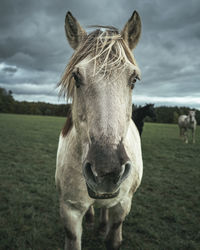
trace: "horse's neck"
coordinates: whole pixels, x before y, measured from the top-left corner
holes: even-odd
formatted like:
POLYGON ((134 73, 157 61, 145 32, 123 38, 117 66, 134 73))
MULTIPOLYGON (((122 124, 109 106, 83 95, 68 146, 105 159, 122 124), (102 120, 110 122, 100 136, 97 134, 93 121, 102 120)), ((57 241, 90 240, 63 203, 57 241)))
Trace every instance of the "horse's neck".
POLYGON ((186 120, 189 122, 187 123, 191 123, 191 120, 189 114, 186 118, 186 120))
POLYGON ((142 108, 143 109, 138 110, 138 117, 140 120, 144 120, 144 119, 147 115, 147 114, 146 110, 142 108))
POLYGON ((196 127, 196 120, 194 117, 194 122, 191 122, 189 114, 185 119, 186 124, 188 128, 192 128, 196 127))

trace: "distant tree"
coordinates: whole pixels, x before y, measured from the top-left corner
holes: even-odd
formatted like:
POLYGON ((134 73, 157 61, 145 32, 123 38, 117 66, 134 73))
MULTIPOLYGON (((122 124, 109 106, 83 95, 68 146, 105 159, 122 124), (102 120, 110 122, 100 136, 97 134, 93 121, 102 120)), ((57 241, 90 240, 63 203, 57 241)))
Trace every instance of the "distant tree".
POLYGON ((178 121, 179 113, 178 115, 177 111, 174 111, 173 114, 173 123, 177 123, 178 121))
POLYGON ((51 115, 51 111, 48 107, 45 111, 45 115, 50 116, 51 115))
POLYGON ((14 107, 15 101, 12 95, 12 91, 10 90, 7 92, 4 88, 0 88, 0 112, 7 113, 13 112, 14 111, 14 107))
POLYGON ((200 125, 200 110, 196 110, 196 116, 197 124, 200 125))

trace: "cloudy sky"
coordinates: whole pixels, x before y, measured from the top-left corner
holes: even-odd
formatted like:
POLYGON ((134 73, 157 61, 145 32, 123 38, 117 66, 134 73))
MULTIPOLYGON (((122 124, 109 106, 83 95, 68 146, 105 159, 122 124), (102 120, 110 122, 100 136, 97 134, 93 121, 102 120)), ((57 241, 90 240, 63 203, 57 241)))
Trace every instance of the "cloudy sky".
POLYGON ((200 109, 200 0, 194 0, 100 0, 1 0, 0 11, 0 86, 12 91, 16 100, 39 101, 58 103, 63 103, 64 99, 58 99, 56 86, 73 52, 66 41, 64 29, 64 21, 66 13, 69 9, 84 27, 94 24, 107 25, 112 25, 122 29, 134 10, 138 11, 141 17, 143 26, 141 39, 134 52, 138 64, 142 73, 142 80, 135 88, 133 94, 133 103, 137 104, 154 103, 158 105, 183 105, 200 109))

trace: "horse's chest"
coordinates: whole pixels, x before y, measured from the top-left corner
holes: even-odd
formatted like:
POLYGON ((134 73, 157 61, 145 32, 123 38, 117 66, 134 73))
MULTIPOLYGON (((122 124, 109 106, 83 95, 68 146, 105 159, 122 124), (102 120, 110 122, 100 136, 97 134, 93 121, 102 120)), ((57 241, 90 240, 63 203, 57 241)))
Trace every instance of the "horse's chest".
POLYGON ((193 129, 194 127, 194 123, 189 121, 188 119, 186 123, 185 121, 185 127, 189 129, 193 129))

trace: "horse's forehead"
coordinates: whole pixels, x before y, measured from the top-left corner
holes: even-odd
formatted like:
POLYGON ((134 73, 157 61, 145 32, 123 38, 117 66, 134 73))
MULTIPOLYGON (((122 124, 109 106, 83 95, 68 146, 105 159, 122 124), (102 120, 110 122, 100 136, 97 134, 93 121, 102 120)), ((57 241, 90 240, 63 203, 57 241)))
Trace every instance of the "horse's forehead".
MULTIPOLYGON (((100 67, 101 69, 101 65, 96 65, 96 64, 91 55, 88 55, 88 56, 78 63, 75 67, 75 69, 79 68, 81 72, 85 77, 88 75, 94 76, 94 77, 98 75, 99 69, 100 67)), ((122 67, 114 72, 114 68, 110 70, 109 69, 109 74, 111 77, 113 72, 116 77, 116 72, 119 76, 124 74, 127 75, 131 74, 135 71, 137 75, 141 78, 141 72, 138 66, 131 63, 128 60, 124 62, 123 67, 122 67)), ((101 74, 101 79, 102 77, 102 71, 101 74)))

